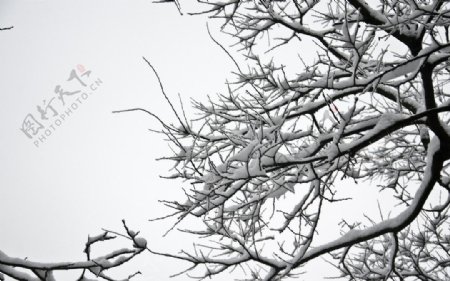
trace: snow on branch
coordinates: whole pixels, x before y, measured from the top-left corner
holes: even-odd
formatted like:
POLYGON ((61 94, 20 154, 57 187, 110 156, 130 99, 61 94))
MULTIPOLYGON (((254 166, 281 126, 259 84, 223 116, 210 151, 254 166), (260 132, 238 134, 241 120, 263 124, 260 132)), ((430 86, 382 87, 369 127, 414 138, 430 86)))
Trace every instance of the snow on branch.
POLYGON ((73 271, 77 272, 81 271, 78 281, 106 280, 111 281, 126 281, 130 280, 141 272, 134 273, 125 278, 117 279, 110 276, 106 272, 113 268, 119 267, 133 259, 138 255, 147 250, 147 244, 146 240, 133 231, 128 228, 123 220, 124 227, 128 233, 122 234, 106 230, 101 234, 94 236, 89 236, 85 246, 84 252, 86 255, 86 261, 68 262, 54 262, 46 263, 33 261, 29 259, 24 259, 11 257, 0 250, 0 277, 6 275, 16 280, 33 281, 56 281, 55 276, 55 272, 60 271, 73 271), (91 248, 95 245, 110 240, 114 239, 119 235, 133 242, 132 247, 113 250, 106 254, 93 258, 91 255, 91 248))
POLYGON ((440 232, 414 228, 410 225, 431 213, 440 215, 438 222, 447 223, 448 200, 434 203, 434 207, 425 207, 425 203, 438 184, 445 185, 441 177, 447 173, 450 137, 449 90, 445 83, 449 77, 450 42, 448 38, 449 4, 442 1, 381 1, 376 4, 358 0, 338 1, 226 1, 204 1, 206 9, 201 12, 224 20, 221 31, 232 35, 239 49, 221 47, 237 63, 239 54, 243 54, 246 65, 238 64, 239 71, 228 84, 228 92, 192 104, 200 116, 192 120, 177 118, 175 125, 164 119, 161 132, 167 136, 174 153, 161 159, 174 161, 175 165, 168 178, 185 180, 191 184, 184 201, 163 201, 175 212, 177 226, 188 216, 198 217, 204 223, 204 230, 185 229, 184 231, 215 241, 213 245, 196 245, 192 254, 185 250, 177 257, 193 263, 187 272, 196 272, 201 265, 207 268, 206 272, 198 272, 198 277, 210 277, 232 271, 233 267, 242 267, 251 280, 278 280, 296 275, 303 264, 321 256, 328 255, 344 277, 363 280, 396 280, 405 276, 441 276, 447 268, 438 262, 433 268, 427 267, 425 260, 418 256, 419 263, 407 271, 407 267, 415 258, 417 248, 407 245, 419 235, 434 235, 433 245, 446 241, 440 232), (373 226, 363 227, 359 224, 343 223, 343 234, 322 245, 313 242, 320 233, 323 216, 329 206, 350 199, 340 196, 344 178, 370 185, 399 202, 395 217, 378 221, 371 219, 373 226), (278 62, 277 55, 296 49, 301 60, 290 59, 287 65, 278 62), (385 254, 374 254, 376 246, 385 249, 385 254), (315 52, 306 54, 302 53, 306 46, 315 52), (364 264, 365 257, 370 258, 371 264, 364 264))

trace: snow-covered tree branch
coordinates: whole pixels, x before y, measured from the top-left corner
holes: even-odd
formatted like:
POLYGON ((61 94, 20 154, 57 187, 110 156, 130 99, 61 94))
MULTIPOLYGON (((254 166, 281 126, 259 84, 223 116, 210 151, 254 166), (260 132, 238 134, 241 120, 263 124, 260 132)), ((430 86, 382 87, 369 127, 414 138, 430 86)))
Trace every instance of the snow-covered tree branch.
POLYGON ((411 277, 426 280, 443 280, 448 278, 448 219, 449 199, 426 203, 433 191, 441 191, 449 198, 448 167, 450 137, 448 88, 450 48, 449 33, 449 4, 445 1, 317 1, 234 1, 207 1, 205 13, 224 20, 222 30, 236 39, 245 60, 246 67, 234 56, 238 70, 229 86, 228 93, 209 98, 209 102, 194 102, 201 117, 191 120, 178 110, 176 125, 163 121, 163 131, 174 148, 174 154, 164 158, 175 161, 174 173, 169 178, 180 178, 192 183, 184 202, 169 201, 165 203, 174 209, 180 221, 189 216, 201 217, 206 227, 201 231, 189 229, 183 231, 211 239, 218 244, 198 246, 193 253, 178 256, 193 263, 193 268, 203 264, 207 268, 199 277, 213 276, 238 267, 249 268, 245 280, 279 280, 296 274, 300 266, 327 253, 344 277, 360 280, 406 280, 411 277), (324 210, 332 204, 338 203, 342 180, 350 178, 373 187, 398 200, 396 215, 381 220, 371 219, 372 226, 343 225, 343 235, 323 244, 313 244, 324 210), (291 60, 292 65, 277 64, 277 56, 290 48, 300 48, 296 39, 311 42, 300 45, 315 49, 315 58, 304 57, 298 49, 299 60, 291 60), (439 247, 442 254, 429 250, 439 247), (416 221, 421 227, 411 227, 416 221))
MULTIPOLYGON (((198 115, 193 118, 175 104, 163 87, 164 81, 149 60, 143 59, 157 78, 164 96, 175 115, 171 121, 156 115, 148 108, 131 108, 120 112, 142 111, 156 119, 173 152, 160 159, 175 162, 167 178, 182 180, 186 187, 184 201, 161 201, 170 208, 165 220, 176 219, 169 231, 184 231, 202 240, 192 248, 188 245, 177 254, 157 252, 138 232, 133 231, 124 223, 123 234, 109 230, 88 239, 85 247, 86 261, 44 263, 9 256, 0 250, 0 280, 10 277, 16 280, 55 280, 55 272, 63 270, 80 272, 78 280, 130 280, 140 272, 116 279, 107 270, 121 266, 144 252, 185 261, 190 265, 180 273, 199 280, 237 272, 243 280, 288 280, 301 274, 302 266, 324 257, 344 280, 450 280, 450 126, 450 87, 450 1, 439 0, 198 0, 202 10, 188 12, 181 0, 163 0, 158 2, 174 2, 182 14, 209 15, 212 27, 219 22, 222 27, 210 31, 228 35, 233 44, 227 48, 219 39, 212 38, 237 67, 227 83, 228 91, 192 103, 198 115), (329 213, 349 200, 345 186, 349 181, 375 189, 395 204, 379 204, 380 217, 366 216, 367 222, 341 220, 341 235, 323 236, 322 226, 329 213), (109 251, 93 258, 91 248, 107 242, 117 236, 130 243, 128 247, 109 251), (187 224, 182 223, 191 217, 202 225, 187 224)), ((352 212, 365 215, 365 209, 352 212)))
POLYGON ((147 250, 147 243, 145 239, 139 236, 139 233, 129 229, 124 220, 123 222, 126 233, 122 234, 106 230, 102 233, 96 236, 88 237, 84 251, 86 257, 86 261, 68 262, 50 262, 46 263, 33 261, 28 259, 24 259, 11 257, 0 251, 0 280, 4 280, 5 276, 18 280, 31 281, 56 281, 54 273, 58 271, 71 271, 80 272, 79 277, 75 280, 82 281, 102 280, 115 281, 126 281, 130 280, 141 272, 136 272, 125 278, 115 278, 106 273, 110 269, 118 267, 128 262, 140 254, 147 250), (109 240, 116 239, 118 235, 131 241, 131 247, 116 249, 109 252, 101 256, 92 257, 91 251, 92 247, 109 240))

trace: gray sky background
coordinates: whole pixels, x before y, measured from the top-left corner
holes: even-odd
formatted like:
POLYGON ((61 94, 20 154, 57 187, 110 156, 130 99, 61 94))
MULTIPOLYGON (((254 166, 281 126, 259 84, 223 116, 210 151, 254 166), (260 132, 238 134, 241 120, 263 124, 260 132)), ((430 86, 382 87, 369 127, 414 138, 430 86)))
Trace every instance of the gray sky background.
MULTIPOLYGON (((0 0, 0 27, 14 26, 13 30, 0 32, 0 91, 2 106, 0 113, 0 249, 9 255, 41 261, 80 260, 84 258, 82 251, 88 234, 95 235, 103 228, 121 231, 121 219, 126 219, 130 227, 143 232, 151 247, 157 250, 175 253, 182 248, 191 249, 189 238, 175 232, 162 239, 162 235, 170 226, 171 221, 149 223, 148 219, 164 215, 169 211, 156 201, 163 199, 182 198, 182 183, 160 179, 159 175, 166 175, 171 163, 154 161, 159 157, 170 154, 170 150, 160 135, 148 132, 148 128, 160 128, 155 120, 141 113, 111 114, 115 110, 137 107, 145 108, 167 120, 176 121, 160 92, 157 80, 141 57, 145 56, 157 69, 168 94, 175 102, 179 92, 188 110, 190 98, 203 99, 225 89, 224 83, 234 65, 224 53, 207 35, 205 17, 180 16, 173 4, 154 4, 150 1, 134 1, 0 0), (36 107, 46 99, 55 97, 54 86, 65 83, 70 71, 80 63, 103 81, 102 85, 37 148, 19 129, 27 113, 37 114, 36 107)), ((139 269, 144 275, 134 280, 169 280, 169 276, 185 268, 186 264, 164 258, 147 255, 118 272, 125 275, 139 269)), ((320 265, 313 265, 314 271, 298 280, 320 280, 320 265)), ((365 203, 356 201, 354 208, 371 204, 376 210, 376 201, 365 203)), ((361 191, 367 196, 375 195, 374 189, 361 191)), ((339 213, 330 213, 330 219, 340 217, 339 213)), ((187 280, 184 276, 174 280, 187 280)), ((224 275, 222 280, 232 280, 224 275)))

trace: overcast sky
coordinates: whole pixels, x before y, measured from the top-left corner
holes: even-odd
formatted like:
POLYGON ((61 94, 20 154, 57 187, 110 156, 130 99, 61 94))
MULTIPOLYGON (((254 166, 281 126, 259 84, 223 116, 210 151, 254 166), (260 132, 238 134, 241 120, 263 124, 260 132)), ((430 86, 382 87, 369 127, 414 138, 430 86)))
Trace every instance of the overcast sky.
MULTIPOLYGON (((188 106, 190 98, 203 99, 225 89, 225 81, 235 66, 208 36, 204 17, 181 16, 173 4, 155 4, 150 1, 134 1, 0 0, 0 27, 15 26, 12 30, 0 32, 0 91, 2 106, 0 113, 0 166, 0 249, 11 256, 24 257, 39 261, 80 260, 84 258, 82 251, 87 235, 96 235, 103 228, 121 231, 120 219, 126 219, 130 227, 144 232, 151 247, 157 250, 177 253, 181 248, 192 249, 188 239, 174 232, 165 238, 161 237, 173 221, 150 223, 148 219, 167 214, 169 210, 159 204, 157 200, 182 197, 181 183, 158 178, 167 173, 171 163, 157 162, 156 158, 170 154, 170 150, 160 135, 149 132, 149 128, 158 129, 158 122, 142 113, 111 114, 113 110, 141 107, 149 110, 167 120, 176 121, 161 93, 156 78, 141 57, 146 57, 157 69, 169 96, 176 102, 178 93, 188 106), (58 126, 50 122, 43 124, 44 129, 30 139, 21 128, 26 117, 31 115, 40 121, 38 107, 54 99, 54 109, 60 112, 65 110, 55 91, 56 87, 69 91, 86 89, 75 79, 68 81, 72 70, 89 86, 96 81, 100 81, 58 126), (52 133, 38 139, 47 129, 52 133), (89 77, 80 75, 91 70, 89 77)), ((169 280, 169 276, 184 268, 186 264, 164 258, 146 255, 118 274, 126 275, 139 268, 144 274, 134 280, 169 280)), ((66 107, 75 102, 75 96, 65 96, 66 107)), ((318 270, 311 276, 320 281, 318 270)), ((185 276, 175 280, 187 280, 185 276)), ((225 275, 222 280, 231 280, 225 275)))

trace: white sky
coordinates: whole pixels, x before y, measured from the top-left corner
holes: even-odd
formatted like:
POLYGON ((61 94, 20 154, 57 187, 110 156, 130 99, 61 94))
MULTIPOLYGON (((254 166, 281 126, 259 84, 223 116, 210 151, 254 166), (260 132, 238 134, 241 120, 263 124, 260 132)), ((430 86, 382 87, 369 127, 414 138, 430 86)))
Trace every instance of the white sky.
MULTIPOLYGON (((111 114, 114 110, 143 107, 170 121, 175 119, 159 90, 155 77, 141 57, 145 56, 157 68, 168 94, 175 102, 179 93, 189 109, 189 98, 203 99, 225 89, 224 83, 234 66, 221 49, 214 44, 207 34, 204 17, 180 16, 173 4, 155 4, 147 0, 120 1, 16 0, 0 0, 0 27, 14 26, 13 30, 0 32, 0 93, 3 107, 0 113, 0 249, 9 255, 43 261, 84 260, 82 251, 88 234, 96 235, 104 228, 121 231, 121 218, 126 219, 130 227, 144 232, 150 246, 157 250, 177 253, 181 248, 192 249, 188 238, 174 232, 162 240, 161 235, 169 228, 171 220, 151 224, 148 219, 167 214, 168 210, 156 201, 183 196, 179 183, 158 178, 167 172, 171 163, 154 161, 158 157, 168 155, 170 151, 161 136, 148 132, 148 128, 159 128, 156 121, 141 113, 111 114), (53 91, 56 85, 65 84, 70 72, 78 63, 83 65, 104 82, 38 149, 19 129, 28 112, 37 115, 36 106, 55 95, 53 91)), ((184 268, 185 264, 165 258, 146 255, 122 272, 125 276, 136 268, 144 273, 134 280, 169 280, 169 276, 184 268)), ((317 281, 325 271, 316 269, 298 280, 312 278, 317 281)), ((186 275, 174 280, 187 280, 186 275)), ((221 280, 231 280, 226 275, 221 280)))

